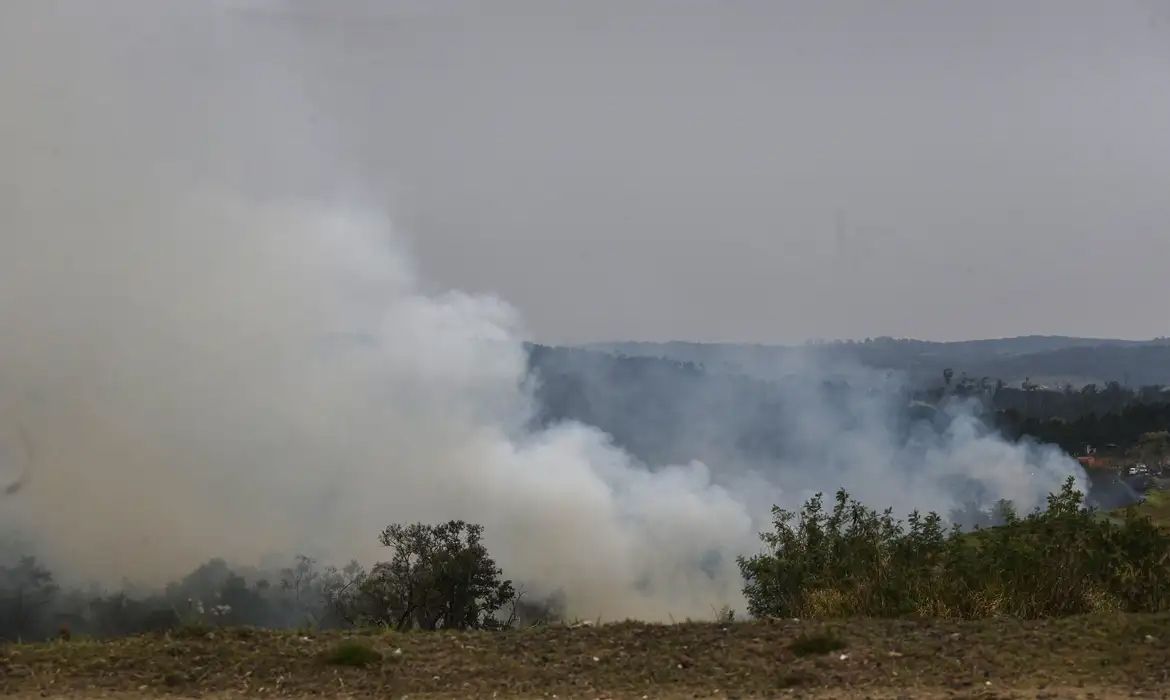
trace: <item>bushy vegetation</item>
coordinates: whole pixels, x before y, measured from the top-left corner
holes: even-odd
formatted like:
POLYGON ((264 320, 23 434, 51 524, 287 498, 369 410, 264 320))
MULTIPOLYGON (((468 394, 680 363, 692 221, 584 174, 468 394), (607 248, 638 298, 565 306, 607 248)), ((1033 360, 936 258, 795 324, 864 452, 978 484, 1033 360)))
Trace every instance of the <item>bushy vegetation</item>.
MULTIPOLYGON (((1006 501, 981 518, 994 526, 964 531, 935 514, 911 513, 904 522, 866 507, 839 490, 830 509, 818 494, 797 513, 774 508, 773 530, 761 534, 768 550, 739 560, 749 612, 754 617, 826 618, 852 616, 888 617, 915 616, 969 619, 996 616, 1037 618, 1105 611, 1156 612, 1170 609, 1170 534, 1150 522, 1148 508, 1134 508, 1105 517, 1089 508, 1071 478, 1059 492, 1049 496, 1047 507, 1020 517, 1006 501)), ((212 560, 160 592, 143 595, 60 589, 49 571, 30 556, 0 566, 0 639, 34 639, 81 634, 101 637, 163 631, 201 636, 223 625, 320 629, 376 625, 402 630, 491 629, 561 620, 564 600, 525 601, 486 551, 482 526, 452 520, 438 525, 391 525, 379 535, 391 557, 368 570, 354 562, 344 568, 322 567, 306 556, 274 574, 238 573, 221 560, 212 560)), ((732 622, 734 614, 727 607, 714 613, 718 622, 732 622)))
POLYGON ((364 571, 356 562, 342 569, 320 566, 311 557, 298 557, 292 566, 273 571, 234 570, 223 559, 213 559, 159 591, 142 592, 129 588, 112 592, 95 589, 63 588, 55 582, 53 574, 32 556, 22 556, 5 565, 0 559, 0 640, 39 639, 56 636, 76 636, 111 637, 168 630, 196 634, 227 626, 306 628, 337 628, 348 624, 334 603, 339 592, 364 571))
MULTIPOLYGON (((1113 444, 1125 449, 1140 447, 1148 440, 1147 436, 1163 434, 1170 429, 1170 403, 1130 404, 1116 411, 1084 414, 1070 419, 1054 416, 1027 417, 1017 410, 1002 411, 996 417, 997 427, 1009 438, 1029 436, 1039 441, 1055 444, 1074 454, 1083 450, 1086 444, 1100 447, 1113 444)), ((1155 463, 1170 454, 1166 449, 1154 455, 1134 455, 1155 463)))
POLYGON ((391 525, 380 534, 380 542, 392 551, 389 559, 368 569, 353 561, 343 568, 323 567, 310 557, 299 556, 291 566, 274 571, 234 570, 223 559, 213 559, 161 591, 149 592, 61 589, 48 569, 31 556, 13 557, 9 564, 0 556, 0 640, 28 640, 79 635, 105 637, 164 631, 198 636, 218 627, 237 626, 303 629, 331 629, 369 625, 391 626, 397 629, 442 629, 497 628, 523 622, 546 622, 558 617, 560 600, 524 601, 493 561, 482 541, 483 527, 457 520, 437 525, 391 525))
POLYGON ((502 580, 500 571, 482 543, 483 527, 457 520, 438 525, 392 525, 381 533, 380 542, 394 552, 390 560, 375 565, 368 574, 362 574, 337 596, 336 604, 346 618, 355 623, 387 625, 402 630, 413 628, 427 630, 442 629, 496 628, 510 623, 514 616, 502 621, 497 615, 503 607, 515 601, 516 593, 510 580, 502 580))
POLYGON ((1170 605, 1170 536, 1142 517, 1130 514, 1120 524, 1101 517, 1086 506, 1071 477, 1059 493, 1049 495, 1047 507, 1020 518, 1006 502, 997 507, 1000 526, 963 533, 956 527, 947 529, 939 515, 911 513, 905 522, 895 520, 889 510, 879 514, 838 491, 833 509, 825 510, 820 495, 809 500, 799 514, 774 508, 774 530, 761 535, 769 551, 739 561, 750 612, 758 617, 921 616, 968 619, 1004 615, 1027 619, 1107 610, 1159 612, 1170 605))

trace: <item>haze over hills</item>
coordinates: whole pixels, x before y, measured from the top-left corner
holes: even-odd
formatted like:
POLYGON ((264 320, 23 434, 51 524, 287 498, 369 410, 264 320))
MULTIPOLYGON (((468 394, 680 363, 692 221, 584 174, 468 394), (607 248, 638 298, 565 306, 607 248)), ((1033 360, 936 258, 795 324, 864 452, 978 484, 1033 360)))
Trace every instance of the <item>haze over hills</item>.
POLYGON ((887 338, 789 345, 763 345, 728 343, 662 342, 624 342, 592 343, 581 347, 623 356, 656 357, 699 364, 712 371, 729 371, 767 379, 776 378, 776 368, 802 355, 826 360, 855 362, 867 367, 904 372, 915 381, 935 379, 948 367, 958 376, 985 377, 1015 385, 1029 378, 1033 383, 1081 386, 1092 383, 1104 384, 1112 381, 1131 386, 1170 384, 1170 339, 1134 340, 1037 335, 998 339, 942 342, 887 338))
MULTIPOLYGON (((1170 382, 1170 342, 1034 337, 952 344, 883 338, 802 346, 680 343, 541 348, 525 339, 740 339, 759 343, 884 334, 948 339, 1043 331, 1136 338, 1163 335, 1170 219, 1170 106, 1165 44, 1133 10, 1050 11, 836 3, 516 2, 240 0, 183 3, 119 0, 69 13, 65 3, 0 3, 0 85, 7 109, 0 128, 7 196, 0 215, 0 641, 61 636, 56 658, 97 650, 75 687, 0 648, 0 695, 18 673, 36 673, 27 690, 111 689, 110 670, 126 669, 136 688, 179 694, 231 660, 218 653, 231 638, 253 648, 266 637, 209 627, 283 625, 299 630, 271 678, 233 672, 226 690, 296 695, 318 627, 421 629, 520 626, 522 601, 544 621, 692 620, 744 611, 781 620, 881 615, 1030 618, 1101 610, 1170 611, 1170 537, 1130 523, 1102 531, 1078 507, 1132 504, 1128 482, 1102 494, 1092 476, 1105 460, 1170 456, 1170 392, 1120 386, 1170 382), (153 679, 110 646, 64 643, 76 635, 158 632, 153 679), (1052 503, 1055 518, 967 538, 944 527, 1009 523, 1005 501, 1025 513, 1052 503), (810 515, 793 540, 776 514, 822 501, 835 515, 810 515)), ((462 669, 420 657, 408 636, 380 634, 368 678, 379 693, 433 693, 438 685, 402 686, 404 668, 447 680, 485 673, 479 638, 446 647, 471 663, 462 669)), ((599 632, 551 643, 571 652, 567 685, 521 687, 525 694, 605 694, 576 671, 620 665, 633 659, 599 632)), ((637 697, 701 659, 712 644, 689 638, 621 688, 637 697)), ((724 694, 742 695, 748 652, 706 660, 724 694)), ((852 643, 831 668, 894 663, 884 641, 873 655, 852 643)), ((338 692, 374 690, 324 672, 338 692)), ((745 647, 788 662, 779 642, 745 647)), ((778 690, 785 679, 769 666, 759 687, 778 690)), ((1000 682, 980 664, 976 682, 1000 682)))
MULTIPOLYGON (((539 420, 545 427, 572 420, 602 429, 617 445, 648 465, 679 464, 698 459, 733 479, 754 473, 768 474, 789 487, 819 489, 827 464, 842 469, 829 480, 855 490, 868 488, 856 469, 858 464, 920 464, 926 474, 958 461, 973 469, 998 459, 973 447, 968 438, 999 434, 1026 452, 1029 441, 1056 445, 1073 455, 1087 443, 1133 446, 1143 432, 1163 430, 1162 410, 1170 401, 1170 344, 1164 338, 1147 341, 1035 336, 949 343, 888 339, 787 346, 686 343, 614 343, 575 347, 528 346, 539 420)), ((1096 504, 1112 507, 1136 496, 1131 492, 1116 494, 1094 483, 1090 496, 1096 504)), ((958 484, 967 477, 956 473, 947 488, 974 494, 979 489, 958 484)), ((891 493, 865 494, 873 500, 890 500, 891 493)), ((1037 458, 1023 454, 1013 458, 1029 464, 1037 458)), ((917 468, 899 478, 913 479, 917 468)))

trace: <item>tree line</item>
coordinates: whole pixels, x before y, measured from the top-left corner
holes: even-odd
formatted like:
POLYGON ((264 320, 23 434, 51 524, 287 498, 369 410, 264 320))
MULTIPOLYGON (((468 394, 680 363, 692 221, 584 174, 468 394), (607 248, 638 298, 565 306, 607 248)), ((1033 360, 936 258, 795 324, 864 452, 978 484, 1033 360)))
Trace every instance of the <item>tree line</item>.
POLYGON ((799 513, 774 509, 773 530, 762 534, 765 552, 739 560, 750 613, 760 617, 906 616, 968 619, 1002 616, 1030 619, 1105 611, 1154 612, 1170 608, 1170 535, 1132 510, 1119 522, 1088 509, 1070 477, 1060 492, 1048 496, 1047 507, 1020 517, 1009 503, 1001 501, 992 514, 997 526, 964 531, 955 525, 948 529, 938 514, 911 513, 905 522, 895 520, 889 510, 877 513, 839 491, 832 510, 825 510, 820 495, 808 501, 799 513))
POLYGON ((189 628, 224 626, 321 629, 376 625, 403 629, 492 629, 530 623, 556 615, 557 600, 530 601, 504 577, 482 542, 483 527, 457 520, 438 524, 391 525, 378 536, 392 557, 367 569, 355 561, 343 567, 322 566, 312 558, 300 556, 289 566, 271 574, 254 573, 249 581, 221 559, 214 559, 158 592, 137 595, 132 591, 66 590, 57 585, 51 572, 32 556, 19 556, 0 566, 0 640, 31 640, 80 635, 106 637, 189 628))
MULTIPOLYGON (((985 514, 984 525, 963 529, 934 513, 912 513, 903 521, 864 506, 840 490, 830 510, 818 494, 797 513, 775 508, 772 529, 761 535, 765 550, 739 559, 749 614, 756 617, 922 616, 966 619, 1002 615, 1029 619, 1106 610, 1152 612, 1170 608, 1170 534, 1131 510, 1121 519, 1104 517, 1087 506, 1071 480, 1040 509, 1022 516, 1003 500, 985 514)), ((109 594, 58 588, 51 573, 30 556, 0 566, 0 639, 27 640, 82 634, 98 637, 238 625, 314 629, 377 625, 401 630, 498 629, 563 620, 563 600, 527 600, 486 551, 481 526, 457 520, 438 524, 391 525, 378 536, 392 556, 368 569, 354 562, 343 568, 323 567, 303 556, 271 578, 259 576, 250 582, 220 559, 209 562, 160 592, 137 596, 128 591, 109 594)))

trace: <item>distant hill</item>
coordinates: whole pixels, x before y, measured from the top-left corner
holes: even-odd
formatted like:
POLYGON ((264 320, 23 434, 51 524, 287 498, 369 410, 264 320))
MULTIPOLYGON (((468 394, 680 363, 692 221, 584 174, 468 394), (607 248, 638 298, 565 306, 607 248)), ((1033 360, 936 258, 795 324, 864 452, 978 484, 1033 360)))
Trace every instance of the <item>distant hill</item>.
MULTIPOLYGON (((534 345, 528 347, 530 371, 537 380, 535 396, 538 409, 536 419, 545 425, 571 419, 602 429, 620 446, 650 464, 687 463, 695 458, 710 463, 750 462, 769 463, 801 446, 810 449, 799 417, 814 407, 841 428, 863 418, 856 413, 870 405, 864 399, 870 386, 843 376, 793 374, 769 381, 742 374, 710 371, 695 363, 657 357, 622 356, 599 351, 534 345)), ((909 405, 909 396, 890 397, 901 409, 909 405)), ((907 413, 904 417, 907 427, 913 416, 907 413)))
MULTIPOLYGON (((535 422, 546 426, 569 420, 597 427, 636 458, 651 465, 682 464, 697 460, 747 474, 754 469, 768 474, 783 468, 784 484, 794 489, 817 487, 819 475, 808 465, 838 464, 834 435, 866 436, 867 449, 905 444, 910 435, 929 427, 944 432, 949 419, 935 407, 944 396, 968 396, 980 402, 979 415, 1010 439, 1027 435, 1074 452, 1088 444, 1130 446, 1145 432, 1169 429, 1166 420, 1168 394, 1158 388, 1132 392, 1115 383, 1074 391, 1003 387, 994 381, 962 381, 959 361, 950 387, 943 387, 940 363, 921 387, 909 387, 881 372, 801 372, 798 363, 786 364, 804 352, 852 353, 861 344, 839 344, 808 349, 734 346, 717 350, 698 344, 625 344, 624 351, 528 345, 529 369, 534 380, 535 422), (764 378, 748 372, 711 369, 712 359, 725 369, 746 362, 778 376, 764 378)), ((1170 346, 1131 345, 1061 348, 1038 352, 975 358, 968 366, 1021 366, 1027 371, 1049 357, 1063 371, 1075 372, 1107 365, 1153 371, 1160 357, 1170 356, 1170 346)), ((1089 491, 1095 505, 1112 507, 1128 501, 1133 492, 1107 483, 1089 491)), ((918 370, 933 360, 905 353, 918 370)))
POLYGON ((1114 381, 1131 386, 1170 384, 1170 339, 1162 338, 1145 341, 1055 336, 1026 336, 1013 338, 947 342, 884 338, 794 346, 677 342, 652 343, 642 342, 595 343, 583 347, 613 354, 634 357, 656 357, 701 365, 709 370, 734 372, 769 379, 785 372, 802 358, 852 361, 867 367, 903 371, 916 380, 939 378, 944 369, 953 369, 955 376, 988 377, 1011 384, 1030 378, 1035 383, 1084 385, 1114 381))

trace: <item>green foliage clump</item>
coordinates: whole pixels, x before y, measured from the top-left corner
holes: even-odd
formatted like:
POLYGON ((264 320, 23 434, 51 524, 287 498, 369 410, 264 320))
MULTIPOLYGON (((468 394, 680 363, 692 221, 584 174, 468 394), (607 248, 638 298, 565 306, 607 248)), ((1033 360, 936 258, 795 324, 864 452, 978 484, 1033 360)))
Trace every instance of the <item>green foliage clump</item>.
POLYGON ((380 542, 393 551, 392 560, 376 564, 368 574, 361 574, 350 589, 337 597, 353 622, 390 626, 400 630, 470 629, 499 628, 511 622, 500 620, 497 614, 503 606, 516 602, 516 593, 510 580, 503 580, 499 569, 482 542, 483 526, 457 521, 439 524, 390 525, 381 535, 380 542))
POLYGON ((1070 477, 1059 493, 1049 495, 1047 507, 1020 518, 1006 501, 997 505, 998 527, 961 532, 957 526, 947 530, 938 514, 910 513, 905 523, 893 519, 890 510, 874 512, 839 490, 833 510, 825 512, 820 495, 809 500, 799 514, 774 508, 774 530, 761 535, 769 551, 739 561, 750 612, 757 617, 915 616, 972 619, 1000 615, 1035 618, 1111 610, 1150 612, 1170 608, 1170 536, 1143 518, 1131 515, 1119 524, 1098 517, 1085 503, 1070 477))
POLYGON ((525 601, 502 576, 482 542, 483 527, 458 521, 436 525, 392 525, 380 534, 382 543, 393 550, 393 557, 368 571, 355 561, 344 567, 320 566, 312 557, 298 556, 292 566, 277 570, 237 573, 222 559, 212 559, 162 590, 141 595, 123 591, 59 589, 51 573, 31 557, 8 557, 0 541, 0 641, 66 639, 76 636, 113 637, 144 633, 168 633, 173 636, 198 638, 244 627, 319 630, 374 624, 403 629, 440 629, 497 628, 554 621, 563 615, 563 602, 555 595, 543 600, 525 601))

